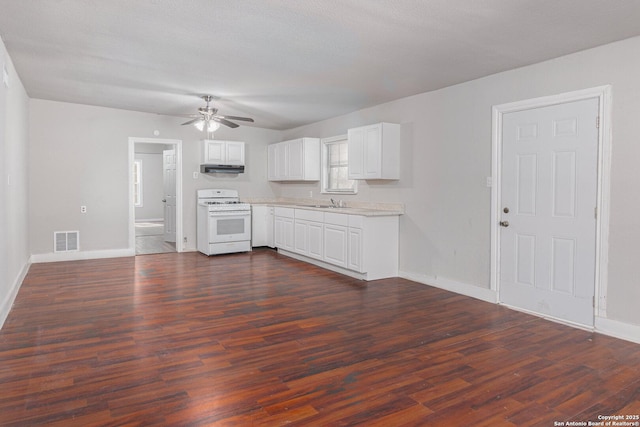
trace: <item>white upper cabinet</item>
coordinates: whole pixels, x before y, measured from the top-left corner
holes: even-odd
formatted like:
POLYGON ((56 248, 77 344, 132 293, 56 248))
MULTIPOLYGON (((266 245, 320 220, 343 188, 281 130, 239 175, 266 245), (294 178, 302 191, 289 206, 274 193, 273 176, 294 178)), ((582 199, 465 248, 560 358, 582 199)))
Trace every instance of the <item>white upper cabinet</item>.
POLYGON ((203 154, 202 163, 207 164, 232 165, 245 165, 245 143, 237 141, 205 140, 203 142, 203 154))
POLYGON ((268 150, 268 179, 271 181, 316 181, 320 179, 320 143, 318 138, 301 138, 269 145, 268 150))
POLYGON ((400 179, 400 125, 388 123, 379 123, 372 125, 348 129, 348 179, 400 179))

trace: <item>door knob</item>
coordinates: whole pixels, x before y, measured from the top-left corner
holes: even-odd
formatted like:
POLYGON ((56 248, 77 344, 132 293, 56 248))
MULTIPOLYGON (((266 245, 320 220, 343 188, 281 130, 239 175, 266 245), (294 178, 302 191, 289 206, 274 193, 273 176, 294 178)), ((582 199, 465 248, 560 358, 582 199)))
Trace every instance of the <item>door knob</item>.
POLYGON ((503 227, 507 227, 509 226, 509 222, 507 221, 500 221, 499 225, 503 227))
POLYGON ((162 202, 166 202, 166 199, 162 199, 162 202))

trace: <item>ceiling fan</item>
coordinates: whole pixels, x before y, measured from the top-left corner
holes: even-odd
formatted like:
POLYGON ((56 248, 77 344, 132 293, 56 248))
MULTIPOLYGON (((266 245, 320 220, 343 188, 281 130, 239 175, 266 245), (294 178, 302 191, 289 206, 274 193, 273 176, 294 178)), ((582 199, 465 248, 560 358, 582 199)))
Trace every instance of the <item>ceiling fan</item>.
POLYGON ((237 128, 239 125, 229 120, 252 122, 254 122, 253 118, 221 115, 217 114, 218 109, 214 108, 209 105, 215 98, 211 95, 202 95, 201 98, 206 102, 206 106, 198 108, 198 114, 190 115, 193 119, 181 124, 184 125, 194 124, 201 132, 206 129, 208 132, 212 132, 218 129, 221 123, 222 124, 231 128, 237 128))

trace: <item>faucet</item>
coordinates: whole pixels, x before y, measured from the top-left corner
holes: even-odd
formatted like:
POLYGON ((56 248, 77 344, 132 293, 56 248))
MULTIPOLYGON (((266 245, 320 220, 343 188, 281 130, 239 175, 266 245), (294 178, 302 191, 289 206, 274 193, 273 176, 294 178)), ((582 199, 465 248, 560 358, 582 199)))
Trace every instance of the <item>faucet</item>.
POLYGON ((333 208, 338 207, 338 205, 334 200, 332 197, 330 200, 333 208))

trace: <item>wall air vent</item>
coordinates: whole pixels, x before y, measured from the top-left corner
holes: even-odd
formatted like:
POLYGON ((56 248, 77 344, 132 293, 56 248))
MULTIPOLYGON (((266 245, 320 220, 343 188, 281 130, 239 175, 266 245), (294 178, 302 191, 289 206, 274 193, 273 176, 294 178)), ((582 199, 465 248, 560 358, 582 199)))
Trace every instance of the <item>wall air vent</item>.
POLYGON ((54 232, 54 252, 73 252, 79 250, 79 231, 61 231, 57 232, 54 232))

